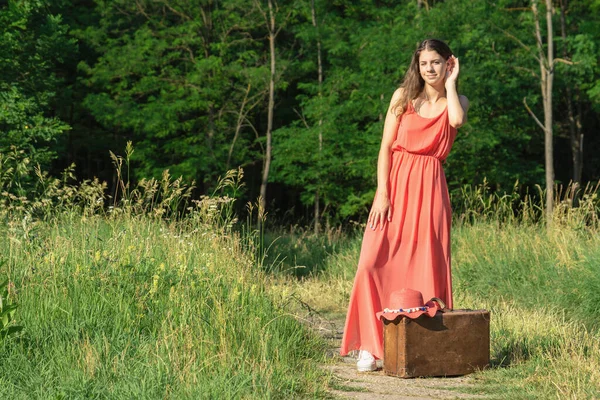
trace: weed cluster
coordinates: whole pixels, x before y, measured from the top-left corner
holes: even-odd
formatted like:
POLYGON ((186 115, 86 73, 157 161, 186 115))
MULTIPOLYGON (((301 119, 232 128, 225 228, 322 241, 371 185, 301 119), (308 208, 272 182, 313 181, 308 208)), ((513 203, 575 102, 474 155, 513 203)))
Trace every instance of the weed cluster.
MULTIPOLYGON (((459 195, 452 199, 455 222, 459 224, 469 223, 492 222, 500 224, 516 224, 533 225, 545 222, 544 208, 545 190, 538 185, 535 186, 536 192, 531 194, 528 187, 521 187, 517 180, 510 193, 491 190, 485 178, 483 184, 474 186, 468 185, 462 187, 459 195)), ((559 184, 555 188, 553 218, 553 224, 559 227, 566 227, 576 229, 587 229, 596 230, 600 229, 600 181, 595 184, 589 183, 582 189, 579 184, 571 183, 565 186, 559 184)))

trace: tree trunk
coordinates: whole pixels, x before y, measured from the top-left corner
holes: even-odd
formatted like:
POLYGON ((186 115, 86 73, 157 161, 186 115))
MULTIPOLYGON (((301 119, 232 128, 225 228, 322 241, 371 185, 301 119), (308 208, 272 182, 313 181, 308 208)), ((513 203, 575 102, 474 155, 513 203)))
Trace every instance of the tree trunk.
POLYGON ((276 73, 275 42, 276 35, 275 26, 275 19, 273 11, 273 4, 272 0, 268 0, 269 14, 268 22, 269 38, 270 64, 269 100, 268 105, 268 114, 266 138, 267 140, 265 152, 265 157, 263 169, 262 180, 260 191, 260 205, 263 211, 266 212, 267 180, 268 180, 271 161, 272 145, 272 131, 273 123, 274 101, 275 71, 276 73))
POLYGON ((554 194, 554 178, 553 155, 553 135, 552 124, 553 120, 552 109, 552 91, 554 71, 553 44, 552 7, 552 0, 546 0, 547 40, 547 56, 544 58, 540 25, 538 15, 537 0, 531 0, 532 10, 534 15, 536 39, 541 77, 541 87, 544 110, 544 122, 543 127, 545 134, 545 160, 546 194, 546 208, 545 212, 547 225, 548 229, 552 226, 554 194))
MULTIPOLYGON (((202 36, 202 40, 204 53, 204 56, 207 60, 211 55, 211 46, 213 42, 213 25, 211 8, 209 6, 205 8, 203 6, 201 9, 203 20, 203 25, 200 31, 200 35, 202 36)), ((215 119, 215 114, 216 114, 213 103, 211 102, 208 108, 208 128, 206 132, 206 144, 209 150, 209 153, 214 156, 214 140, 216 128, 215 119)), ((213 79, 213 73, 212 70, 209 74, 209 81, 213 79)))
MULTIPOLYGON (((573 103, 573 98, 571 86, 567 84, 566 89, 566 95, 569 124, 570 144, 572 155, 573 171, 572 178, 574 199, 576 202, 577 190, 581 183, 583 163, 583 136, 581 133, 581 127, 578 123, 578 117, 575 117, 573 103)), ((560 3, 561 34, 563 41, 562 53, 564 60, 568 58, 566 42, 566 18, 565 16, 567 4, 567 0, 561 0, 560 3)))
MULTIPOLYGON (((312 22, 317 34, 317 50, 318 72, 318 95, 320 99, 322 96, 322 89, 323 75, 321 51, 321 43, 317 21, 314 0, 311 0, 311 10, 312 22)), ((314 231, 315 235, 318 235, 320 231, 320 190, 319 192, 320 184, 320 175, 317 178, 317 188, 315 193, 314 218, 314 231)), ((323 120, 321 116, 318 123, 319 129, 318 133, 319 149, 319 160, 323 159, 322 158, 323 139, 322 124, 323 120)))
POLYGON ((552 224, 554 192, 554 177, 553 154, 553 115, 552 111, 553 99, 552 93, 554 73, 553 42, 552 6, 552 0, 546 0, 547 37, 547 58, 546 97, 544 100, 545 126, 546 127, 545 134, 546 184, 548 192, 546 196, 546 215, 550 226, 552 224))
POLYGON ((229 149, 227 161, 226 166, 226 170, 229 170, 234 148, 236 142, 238 138, 242 128, 246 115, 245 110, 246 104, 248 101, 248 96, 250 92, 251 88, 251 84, 248 84, 244 97, 240 106, 240 111, 239 109, 238 116, 234 136, 231 144, 229 149))
POLYGON ((576 94, 575 98, 577 106, 578 111, 575 117, 576 133, 578 137, 579 152, 580 156, 578 160, 578 164, 577 166, 580 179, 582 179, 583 163, 584 138, 584 136, 582 129, 581 117, 583 113, 581 100, 580 88, 579 90, 579 86, 576 90, 576 94))

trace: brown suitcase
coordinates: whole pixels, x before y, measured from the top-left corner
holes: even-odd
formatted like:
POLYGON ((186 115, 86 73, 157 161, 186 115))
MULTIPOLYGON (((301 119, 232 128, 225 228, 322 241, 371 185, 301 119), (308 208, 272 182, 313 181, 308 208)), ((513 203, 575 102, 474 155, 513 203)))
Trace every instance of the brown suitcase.
POLYGON ((391 321, 384 320, 384 360, 383 367, 386 374, 404 378, 434 376, 452 376, 463 375, 488 366, 490 357, 490 333, 489 329, 490 315, 487 310, 455 310, 444 312, 438 311, 434 317, 423 315, 415 319, 401 317, 391 321))

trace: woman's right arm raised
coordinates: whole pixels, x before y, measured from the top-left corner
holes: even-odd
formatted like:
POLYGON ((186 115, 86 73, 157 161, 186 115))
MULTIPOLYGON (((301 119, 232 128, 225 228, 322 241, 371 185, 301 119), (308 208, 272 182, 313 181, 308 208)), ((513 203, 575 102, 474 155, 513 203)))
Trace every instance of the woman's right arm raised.
POLYGON ((377 190, 367 223, 374 231, 379 224, 381 229, 383 229, 384 223, 391 220, 391 216, 392 210, 390 206, 388 182, 390 169, 390 165, 391 147, 395 139, 398 128, 399 120, 394 113, 393 107, 399 99, 403 89, 399 88, 394 93, 390 102, 386 116, 384 127, 382 140, 379 152, 377 168, 377 190))

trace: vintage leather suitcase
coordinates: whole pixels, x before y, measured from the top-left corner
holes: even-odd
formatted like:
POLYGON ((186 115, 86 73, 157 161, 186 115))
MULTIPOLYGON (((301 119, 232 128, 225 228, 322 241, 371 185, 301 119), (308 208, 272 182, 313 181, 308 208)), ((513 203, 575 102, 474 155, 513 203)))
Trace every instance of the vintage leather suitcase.
POLYGON ((452 376, 463 375, 488 366, 490 357, 490 313, 485 310, 456 310, 444 312, 438 311, 434 317, 423 315, 413 320, 405 317, 399 317, 392 321, 384 320, 384 358, 383 367, 386 374, 406 378, 432 376, 452 376))

